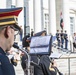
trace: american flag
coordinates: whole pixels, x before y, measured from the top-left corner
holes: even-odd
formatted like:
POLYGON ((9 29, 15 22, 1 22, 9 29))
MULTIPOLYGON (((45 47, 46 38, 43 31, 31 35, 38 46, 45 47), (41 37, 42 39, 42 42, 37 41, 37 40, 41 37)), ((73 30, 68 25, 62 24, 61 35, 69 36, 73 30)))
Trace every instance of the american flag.
POLYGON ((62 13, 61 11, 60 16, 60 26, 62 30, 64 26, 64 25, 62 13))

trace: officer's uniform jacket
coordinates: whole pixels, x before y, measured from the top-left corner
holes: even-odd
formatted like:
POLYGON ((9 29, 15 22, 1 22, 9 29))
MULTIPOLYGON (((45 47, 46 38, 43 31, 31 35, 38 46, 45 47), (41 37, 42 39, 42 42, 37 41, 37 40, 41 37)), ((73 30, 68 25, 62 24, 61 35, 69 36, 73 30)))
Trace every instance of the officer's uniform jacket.
POLYGON ((13 66, 10 62, 8 56, 7 58, 6 54, 0 46, 0 75, 15 75, 14 67, 13 66))
POLYGON ((61 33, 60 36, 61 36, 61 40, 64 40, 64 33, 61 33))
POLYGON ((64 38, 67 42, 68 39, 68 36, 65 32, 64 37, 64 38))
POLYGON ((56 33, 56 37, 59 42, 60 40, 60 33, 56 33))

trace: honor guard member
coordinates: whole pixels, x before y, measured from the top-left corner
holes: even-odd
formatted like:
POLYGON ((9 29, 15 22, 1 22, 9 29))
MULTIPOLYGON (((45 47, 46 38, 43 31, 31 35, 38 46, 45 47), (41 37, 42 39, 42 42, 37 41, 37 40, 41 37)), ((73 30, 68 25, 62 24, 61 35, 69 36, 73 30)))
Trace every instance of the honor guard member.
POLYGON ((60 46, 60 35, 59 30, 57 30, 56 37, 58 44, 58 50, 60 46))
POLYGON ((61 48, 63 48, 64 40, 64 34, 62 29, 61 31, 61 35, 60 33, 61 41, 61 48))
POLYGON ((5 9, 0 9, 0 75, 15 75, 14 67, 13 66, 10 62, 9 58, 6 56, 6 52, 10 50, 14 42, 14 39, 15 31, 19 31, 20 30, 20 26, 19 28, 17 21, 17 18, 22 9, 22 7, 18 7, 20 8, 5 9))
POLYGON ((65 45, 65 49, 67 49, 68 45, 68 37, 66 29, 64 35, 65 45))

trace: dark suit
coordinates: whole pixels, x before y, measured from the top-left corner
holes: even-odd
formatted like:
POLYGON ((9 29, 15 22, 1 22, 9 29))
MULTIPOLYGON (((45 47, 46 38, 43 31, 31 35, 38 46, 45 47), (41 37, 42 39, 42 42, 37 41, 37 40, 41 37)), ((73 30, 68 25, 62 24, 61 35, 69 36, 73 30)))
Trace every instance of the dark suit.
POLYGON ((13 66, 10 62, 7 56, 6 57, 6 53, 2 50, 4 49, 0 48, 0 75, 15 75, 14 67, 13 66))

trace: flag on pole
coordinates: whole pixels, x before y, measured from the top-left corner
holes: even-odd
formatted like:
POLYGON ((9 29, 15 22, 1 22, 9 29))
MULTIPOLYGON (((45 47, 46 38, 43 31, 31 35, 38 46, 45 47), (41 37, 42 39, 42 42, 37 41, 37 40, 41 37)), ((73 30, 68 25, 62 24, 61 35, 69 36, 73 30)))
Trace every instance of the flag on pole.
POLYGON ((64 26, 64 25, 62 13, 61 11, 60 16, 60 26, 62 30, 64 26))

